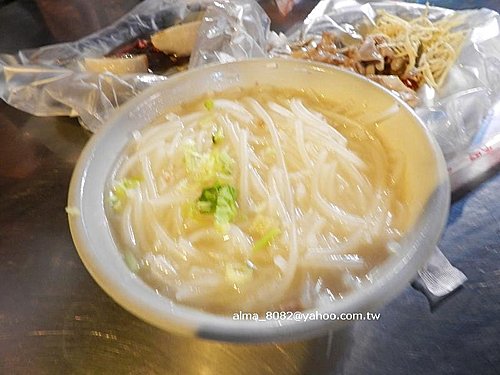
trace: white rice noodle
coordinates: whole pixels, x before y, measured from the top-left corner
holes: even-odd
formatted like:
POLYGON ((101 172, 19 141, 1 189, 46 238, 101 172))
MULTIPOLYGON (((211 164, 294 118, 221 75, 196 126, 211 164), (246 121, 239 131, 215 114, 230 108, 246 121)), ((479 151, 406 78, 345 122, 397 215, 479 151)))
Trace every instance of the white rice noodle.
POLYGON ((283 295, 290 286, 293 280, 297 266, 299 256, 297 234, 294 211, 294 203, 288 173, 284 159, 284 153, 280 143, 277 130, 272 119, 269 115, 259 103, 253 99, 249 99, 249 104, 257 114, 264 122, 270 132, 273 144, 277 155, 278 163, 282 170, 283 176, 283 181, 280 181, 286 186, 286 193, 284 201, 287 214, 290 219, 288 230, 288 234, 290 238, 290 242, 288 262, 288 266, 286 270, 283 274, 277 289, 271 293, 266 297, 276 300, 278 295, 283 295))
POLYGON ((199 111, 183 116, 181 116, 180 119, 184 126, 187 127, 192 126, 193 124, 198 122, 203 119, 207 116, 207 112, 203 111, 199 111))
MULTIPOLYGON (((320 192, 320 184, 319 186, 320 174, 321 169, 319 166, 315 168, 317 171, 314 175, 312 179, 311 193, 315 207, 323 214, 346 226, 350 227, 362 225, 364 223, 364 219, 358 216, 350 214, 337 206, 331 203, 326 201, 320 192)), ((319 158, 318 164, 321 165, 326 157, 326 152, 325 150, 319 158)))
POLYGON ((154 199, 158 197, 158 194, 155 179, 152 172, 151 165, 151 161, 145 156, 140 156, 140 162, 146 186, 146 196, 151 199, 154 199))
MULTIPOLYGON (((122 209, 116 213, 117 231, 122 245, 135 256, 143 272, 150 271, 156 288, 178 302, 210 311, 230 310, 263 311, 299 301, 308 308, 337 299, 320 275, 330 271, 349 277, 360 272, 369 272, 365 260, 357 253, 362 247, 385 240, 392 241, 399 235, 391 226, 392 213, 388 207, 397 207, 387 175, 400 179, 405 170, 393 156, 389 157, 375 135, 366 145, 368 149, 352 147, 350 131, 345 137, 337 130, 362 129, 360 121, 341 113, 333 107, 325 108, 326 117, 308 108, 298 99, 289 100, 268 95, 260 102, 251 97, 244 97, 238 100, 215 99, 213 111, 199 110, 180 117, 171 113, 163 124, 152 126, 135 135, 129 156, 122 159, 110 187, 126 178, 139 178, 139 187, 127 190, 122 209), (227 152, 235 162, 229 182, 238 192, 236 218, 222 229, 215 224, 215 216, 198 211, 196 203, 206 186, 201 186, 198 175, 191 179, 185 165, 185 145, 190 145, 203 154, 214 149, 227 152), (265 246, 254 247, 259 239, 264 238, 269 230, 280 229, 265 246), (225 138, 214 146, 211 138, 214 128, 222 130, 225 138), (205 119, 210 119, 210 126, 205 126, 205 119), (225 265, 236 265, 228 271, 225 265)), ((398 107, 391 107, 376 120, 380 121, 397 113, 398 107)), ((349 283, 357 284, 352 277, 349 283)))
POLYGON ((268 102, 268 106, 271 110, 284 117, 289 119, 293 119, 295 117, 293 113, 284 107, 274 102, 268 102))
POLYGON ((263 181, 261 177, 254 168, 250 165, 248 166, 249 172, 249 179, 252 191, 252 193, 254 193, 263 199, 267 199, 269 196, 269 192, 263 181))
POLYGON ((298 150, 302 158, 304 163, 310 168, 313 168, 313 163, 309 157, 308 153, 305 146, 304 137, 304 129, 302 121, 298 120, 294 120, 295 128, 296 141, 298 149, 298 150))
POLYGON ((338 143, 345 146, 347 143, 347 139, 334 128, 334 127, 327 123, 323 116, 311 112, 304 106, 300 100, 296 99, 292 99, 290 106, 293 113, 300 119, 313 127, 323 131, 327 130, 332 139, 338 143))
POLYGON ((183 124, 181 120, 177 119, 165 123, 156 125, 138 134, 142 134, 136 141, 136 145, 137 149, 144 147, 152 142, 160 139, 164 140, 171 137, 174 134, 179 132, 183 128, 183 124))
POLYGON ((222 109, 226 111, 233 116, 239 121, 243 123, 248 123, 253 121, 254 117, 247 109, 237 102, 230 100, 222 99, 214 100, 214 107, 219 110, 222 109))
POLYGON ((240 135, 241 145, 239 154, 238 169, 240 173, 239 184, 239 202, 242 210, 247 210, 251 203, 249 192, 249 172, 250 164, 249 166, 248 139, 248 134, 247 130, 240 130, 240 135))

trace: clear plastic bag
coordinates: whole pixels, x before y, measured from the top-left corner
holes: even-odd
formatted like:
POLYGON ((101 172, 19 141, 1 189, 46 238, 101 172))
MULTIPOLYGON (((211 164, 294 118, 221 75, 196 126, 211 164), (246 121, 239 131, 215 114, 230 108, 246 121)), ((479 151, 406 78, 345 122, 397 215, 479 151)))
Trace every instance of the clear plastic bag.
POLYGON ((85 57, 101 57, 121 45, 132 40, 178 23, 204 8, 207 4, 202 1, 146 0, 116 22, 108 27, 75 42, 56 44, 35 49, 23 50, 16 55, 0 54, 0 97, 10 105, 37 116, 79 116, 83 125, 91 131, 95 132, 118 106, 156 82, 167 79, 166 76, 151 74, 130 74, 126 75, 98 74, 84 71, 82 62, 85 57))

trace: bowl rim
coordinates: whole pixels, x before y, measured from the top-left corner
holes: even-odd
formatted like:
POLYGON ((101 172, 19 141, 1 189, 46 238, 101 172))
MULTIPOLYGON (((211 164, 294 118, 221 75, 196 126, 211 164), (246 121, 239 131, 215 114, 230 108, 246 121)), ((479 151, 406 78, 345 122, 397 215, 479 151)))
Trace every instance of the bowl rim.
MULTIPOLYGON (((379 307, 393 298, 406 287, 408 283, 429 258, 444 229, 448 214, 450 198, 450 185, 443 155, 435 139, 422 121, 408 105, 387 89, 363 76, 327 64, 294 59, 276 59, 260 58, 221 64, 212 64, 182 72, 148 88, 121 106, 90 139, 85 146, 76 164, 70 183, 68 195, 68 207, 75 207, 82 213, 82 199, 85 192, 86 175, 98 156, 94 150, 121 121, 139 105, 164 87, 169 87, 187 78, 196 71, 208 71, 224 69, 224 66, 281 64, 286 65, 292 64, 301 68, 323 71, 334 71, 375 86, 386 95, 390 95, 413 119, 422 129, 436 158, 436 171, 442 179, 435 191, 442 206, 437 212, 436 223, 428 229, 422 239, 431 244, 424 248, 416 246, 410 250, 405 258, 397 261, 395 257, 386 261, 395 263, 390 273, 378 277, 371 285, 350 294, 342 300, 314 310, 321 314, 366 311, 366 298, 379 307), (389 295, 382 287, 389 282, 395 286, 389 295), (410 266, 412 273, 405 272, 410 266)), ((153 289, 136 276, 127 268, 129 275, 124 274, 122 269, 119 277, 107 270, 107 265, 101 263, 95 249, 90 246, 89 241, 92 234, 88 232, 82 215, 69 214, 68 218, 71 234, 77 251, 86 268, 100 287, 121 306, 136 316, 161 329, 179 334, 232 342, 255 342, 286 341, 305 338, 317 335, 329 329, 343 326, 345 322, 337 320, 302 320, 268 321, 235 320, 231 317, 216 315, 178 304, 154 293, 153 289), (144 287, 155 295, 148 295, 144 287), (164 304, 153 303, 156 299, 164 304), (145 292, 144 296, 134 292, 145 292)), ((111 251, 119 251, 116 245, 111 251)))

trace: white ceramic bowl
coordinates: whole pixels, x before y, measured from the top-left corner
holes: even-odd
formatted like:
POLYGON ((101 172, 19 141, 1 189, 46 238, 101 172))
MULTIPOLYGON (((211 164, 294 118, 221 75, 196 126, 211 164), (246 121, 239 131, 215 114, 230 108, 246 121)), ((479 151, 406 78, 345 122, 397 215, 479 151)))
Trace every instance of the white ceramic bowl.
POLYGON ((400 252, 385 263, 380 276, 371 285, 319 310, 319 314, 374 311, 399 293, 417 273, 418 269, 425 263, 438 240, 447 218, 450 192, 444 159, 434 140, 411 109, 385 89, 360 76, 327 65, 294 60, 272 60, 264 59, 209 66, 179 74, 148 89, 120 108, 108 122, 87 144, 75 168, 69 191, 68 205, 79 209, 80 215, 69 215, 71 233, 81 259, 97 283, 118 303, 133 314, 158 327, 172 332, 211 339, 242 342, 257 342, 295 340, 317 335, 340 326, 345 322, 328 320, 291 321, 240 321, 207 313, 178 304, 158 294, 128 269, 112 237, 103 202, 106 182, 123 148, 130 140, 133 131, 144 127, 168 107, 177 103, 191 100, 208 91, 218 91, 237 86, 246 87, 256 83, 296 89, 312 89, 339 102, 354 102, 363 107, 368 116, 375 118, 396 102, 401 108, 398 113, 382 122, 389 130, 386 141, 398 148, 412 173, 407 191, 411 199, 420 200, 421 209, 413 228, 404 238, 400 252), (425 147, 416 141, 415 137, 423 138, 425 147), (416 188, 426 185, 424 189, 416 188))

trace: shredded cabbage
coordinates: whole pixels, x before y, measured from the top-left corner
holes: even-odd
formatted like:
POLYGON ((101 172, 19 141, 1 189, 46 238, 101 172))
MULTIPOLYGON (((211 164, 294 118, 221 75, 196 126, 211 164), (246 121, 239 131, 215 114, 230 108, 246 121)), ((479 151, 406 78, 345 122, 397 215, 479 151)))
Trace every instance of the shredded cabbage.
POLYGON ((109 200, 111 206, 114 210, 119 211, 122 209, 125 202, 128 197, 128 192, 139 187, 140 183, 140 179, 134 178, 125 178, 116 184, 113 189, 110 193, 109 200))
POLYGON ((208 153, 200 153, 196 150, 194 145, 190 144, 185 147, 184 157, 186 169, 188 175, 192 181, 197 182, 201 185, 207 185, 213 183, 216 181, 230 181, 232 172, 232 167, 235 162, 226 152, 215 149, 208 153))
POLYGON ((126 251, 124 254, 124 258, 125 262, 130 270, 135 273, 139 271, 140 267, 140 266, 135 256, 130 251, 126 251))
POLYGON ((254 243, 253 250, 255 252, 257 252, 267 247, 277 236, 281 234, 281 230, 279 228, 275 227, 275 228, 270 229, 258 240, 254 243))

